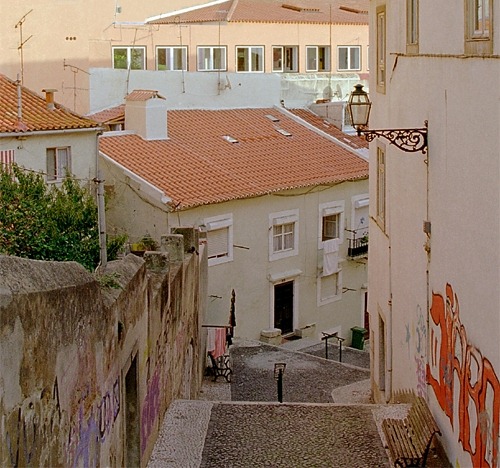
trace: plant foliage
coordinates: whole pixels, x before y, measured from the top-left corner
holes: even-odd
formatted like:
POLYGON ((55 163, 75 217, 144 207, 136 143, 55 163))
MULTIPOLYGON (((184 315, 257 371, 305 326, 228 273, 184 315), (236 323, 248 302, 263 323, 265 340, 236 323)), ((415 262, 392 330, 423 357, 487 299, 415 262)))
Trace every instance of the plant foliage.
MULTIPOLYGON (((99 262, 99 236, 97 206, 93 197, 89 190, 78 183, 74 178, 66 177, 61 185, 47 185, 40 174, 26 171, 14 164, 8 171, 0 167, 0 253, 41 260, 74 261, 81 263, 85 268, 91 271, 95 269, 99 262)), ((123 237, 108 239, 108 257, 111 261, 125 241, 123 237)))

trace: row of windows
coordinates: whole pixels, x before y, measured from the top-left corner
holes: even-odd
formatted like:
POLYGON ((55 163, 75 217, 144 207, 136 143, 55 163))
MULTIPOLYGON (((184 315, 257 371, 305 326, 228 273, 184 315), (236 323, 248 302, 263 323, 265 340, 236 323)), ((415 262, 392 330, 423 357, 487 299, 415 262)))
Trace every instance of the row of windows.
MULTIPOLYGON (((188 71, 188 46, 157 46, 156 51, 156 70, 188 71)), ((146 70, 146 46, 118 46, 112 48, 113 54, 113 68, 120 69, 146 70)), ((199 46, 197 50, 197 71, 227 71, 227 46, 199 46)), ((265 46, 237 46, 236 51, 236 72, 265 72, 264 62, 265 46)), ((272 46, 272 72, 299 72, 299 46, 272 46)), ((305 46, 305 67, 307 72, 326 72, 331 71, 331 51, 329 46, 305 46)), ((337 71, 361 71, 361 46, 337 46, 337 71)))
MULTIPOLYGON (((298 254, 298 240, 299 218, 298 210, 291 210, 283 212, 269 214, 269 260, 272 261, 298 254)), ((223 215, 217 217, 206 219, 205 224, 207 235, 209 266, 233 260, 233 222, 232 215, 223 215)), ((333 239, 337 239, 339 244, 343 242, 344 220, 344 202, 332 202, 319 205, 319 225, 318 248, 323 248, 324 242, 333 239)))
MULTIPOLYGON (((333 241, 337 247, 343 240, 344 202, 332 202, 319 205, 319 247, 324 249, 323 271, 318 277, 318 305, 324 305, 341 298, 342 284, 342 272, 338 264, 337 250, 334 253, 333 265, 330 258, 328 268, 325 264, 327 252, 326 243, 333 241)), ((291 256, 298 255, 299 210, 290 210, 282 212, 269 214, 269 260, 272 261, 291 256)), ((205 224, 207 235, 208 261, 210 266, 228 262, 233 260, 233 222, 232 215, 228 214, 206 219, 205 224)))
MULTIPOLYGON (((46 148, 46 178, 47 182, 54 182, 62 180, 68 173, 71 173, 71 151, 70 147, 55 147, 55 148, 46 148)), ((15 150, 0 150, 0 163, 5 168, 7 168, 15 162, 15 150)))
MULTIPOLYGON (((465 0, 465 41, 464 50, 465 54, 478 55, 487 55, 492 53, 492 4, 491 0, 465 0)), ((380 92, 385 92, 386 73, 386 6, 379 6, 376 12, 377 48, 376 52, 377 72, 377 90, 380 92)), ((419 0, 406 0, 406 51, 410 54, 415 54, 419 52, 419 0)))

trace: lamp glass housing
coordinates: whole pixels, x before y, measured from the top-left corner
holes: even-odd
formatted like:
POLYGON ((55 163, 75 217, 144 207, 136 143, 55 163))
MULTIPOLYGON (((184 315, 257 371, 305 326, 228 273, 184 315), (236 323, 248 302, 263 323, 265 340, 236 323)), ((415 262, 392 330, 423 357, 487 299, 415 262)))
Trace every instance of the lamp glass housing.
POLYGON ((281 374, 282 376, 284 372, 286 367, 286 363, 275 363, 274 366, 274 377, 277 381, 281 372, 281 374))
POLYGON ((352 126, 356 128, 359 127, 366 127, 368 124, 371 105, 372 104, 367 93, 363 89, 363 85, 359 84, 355 86, 355 90, 351 94, 347 105, 349 114, 350 114, 352 126))

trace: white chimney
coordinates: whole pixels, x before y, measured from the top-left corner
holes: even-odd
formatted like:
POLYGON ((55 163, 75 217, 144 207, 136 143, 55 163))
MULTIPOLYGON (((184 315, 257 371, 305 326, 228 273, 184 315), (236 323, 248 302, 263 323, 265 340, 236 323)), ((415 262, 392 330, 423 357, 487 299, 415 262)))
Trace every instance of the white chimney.
POLYGON ((48 110, 52 110, 55 109, 54 98, 54 93, 57 92, 57 89, 43 89, 42 92, 44 92, 46 96, 45 98, 46 100, 46 106, 48 110))
POLYGON ((125 111, 125 129, 134 131, 146 140, 165 140, 168 138, 167 125, 167 104, 165 98, 159 95, 157 91, 145 90, 136 90, 126 96, 125 111))

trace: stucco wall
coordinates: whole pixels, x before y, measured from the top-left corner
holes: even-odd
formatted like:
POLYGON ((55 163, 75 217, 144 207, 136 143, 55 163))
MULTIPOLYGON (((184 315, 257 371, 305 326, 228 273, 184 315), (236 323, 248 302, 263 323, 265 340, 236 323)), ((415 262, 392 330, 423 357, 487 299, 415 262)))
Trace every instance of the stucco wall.
POLYGON ((101 164, 109 189, 107 218, 108 228, 120 232, 127 232, 133 243, 146 234, 143 226, 148 226, 148 233, 156 239, 173 227, 182 226, 201 226, 207 218, 231 214, 233 222, 233 261, 209 266, 207 324, 224 325, 228 323, 231 293, 235 288, 237 324, 235 336, 258 339, 261 331, 273 326, 274 309, 273 296, 277 277, 290 278, 290 272, 301 272, 295 278, 294 327, 299 328, 315 322, 317 336, 321 337, 321 331, 335 329, 350 343, 352 326, 364 326, 364 306, 367 278, 367 266, 365 258, 347 259, 348 241, 348 232, 343 232, 344 240, 340 246, 339 257, 346 260, 341 262, 343 287, 347 288, 336 300, 326 303, 318 303, 318 284, 322 270, 323 250, 318 246, 319 228, 319 204, 339 201, 344 203, 344 227, 352 230, 353 206, 354 198, 364 194, 368 197, 368 180, 347 182, 330 187, 286 191, 272 195, 205 206, 185 211, 172 213, 141 191, 139 185, 123 174, 117 166, 101 158, 101 164), (269 214, 287 210, 298 210, 299 222, 299 243, 298 254, 287 258, 269 261, 269 214))
MULTIPOLYGON (((372 91, 373 108, 370 126, 374 128, 417 128, 428 119, 428 153, 405 153, 386 144, 386 225, 383 230, 373 221, 370 232, 370 316, 373 321, 374 339, 372 345, 375 395, 389 399, 392 391, 409 388, 426 397, 443 434, 442 440, 452 464, 458 466, 497 466, 500 461, 499 441, 500 423, 500 296, 498 292, 500 281, 500 198, 499 184, 500 164, 500 142, 498 135, 500 116, 499 35, 500 1, 488 2, 492 9, 493 54, 483 56, 468 55, 465 45, 465 1, 451 10, 441 3, 419 2, 419 54, 407 54, 405 40, 405 3, 390 0, 374 2, 371 14, 374 20, 375 6, 385 4, 387 8, 387 81, 385 94, 372 91), (385 367, 387 385, 384 394, 377 376, 381 367, 385 367), (380 310, 387 321, 385 329, 378 326, 380 310), (430 233, 424 233, 423 221, 430 221, 430 233), (439 27, 446 10, 446 27, 439 27)), ((370 171, 372 206, 376 206, 377 167, 373 164, 370 171)), ((371 145, 371 157, 375 162, 375 148, 384 143, 381 139, 371 145)), ((372 28, 372 44, 376 44, 375 37, 376 28, 372 28)), ((373 79, 371 90, 377 89, 373 79)))
POLYGON ((12 137, 0 138, 0 150, 15 150, 14 162, 19 165, 44 174, 47 174, 47 148, 53 148, 70 147, 70 161, 71 173, 78 179, 83 182, 89 182, 96 177, 97 149, 97 131, 95 129, 87 131, 60 131, 54 134, 39 135, 35 134, 22 135, 20 138, 12 137))
POLYGON ((117 282, 116 287, 101 287, 89 273, 76 263, 45 262, 0 256, 0 352, 2 356, 0 378, 0 465, 6 466, 123 466, 139 460, 145 465, 153 446, 165 410, 174 398, 195 396, 201 385, 200 320, 198 316, 203 310, 197 293, 204 279, 200 277, 200 262, 205 258, 203 248, 198 255, 186 254, 182 262, 168 262, 168 253, 153 253, 144 260, 132 255, 110 263, 104 273, 117 282), (132 406, 138 415, 135 432, 131 430, 132 406))

